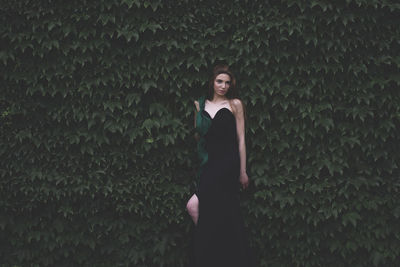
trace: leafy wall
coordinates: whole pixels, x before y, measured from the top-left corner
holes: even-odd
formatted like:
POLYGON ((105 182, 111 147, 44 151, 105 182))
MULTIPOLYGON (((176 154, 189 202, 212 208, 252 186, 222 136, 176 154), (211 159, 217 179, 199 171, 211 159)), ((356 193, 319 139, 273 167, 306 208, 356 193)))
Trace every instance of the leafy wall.
POLYGON ((0 266, 185 266, 189 259, 191 221, 185 210, 198 165, 193 134, 193 100, 205 92, 210 69, 217 61, 231 64, 239 82, 240 94, 247 107, 246 132, 250 189, 242 194, 242 208, 254 252, 261 266, 393 266, 400 261, 400 184, 399 180, 400 144, 400 27, 400 4, 395 0, 233 1, 145 1, 141 0, 53 1, 6 1, 1 5, 0 98, 1 145, 0 150, 0 266))

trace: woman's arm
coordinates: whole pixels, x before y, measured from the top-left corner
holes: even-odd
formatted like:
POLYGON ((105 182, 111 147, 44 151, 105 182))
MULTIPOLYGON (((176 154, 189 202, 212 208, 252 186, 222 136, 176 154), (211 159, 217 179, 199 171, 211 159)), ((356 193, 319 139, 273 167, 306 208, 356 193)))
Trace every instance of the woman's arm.
POLYGON ((247 188, 249 181, 246 170, 246 156, 245 133, 245 128, 244 111, 242 103, 239 99, 234 99, 232 102, 233 106, 233 110, 235 115, 236 121, 238 144, 239 148, 240 162, 240 181, 243 187, 243 189, 247 188))

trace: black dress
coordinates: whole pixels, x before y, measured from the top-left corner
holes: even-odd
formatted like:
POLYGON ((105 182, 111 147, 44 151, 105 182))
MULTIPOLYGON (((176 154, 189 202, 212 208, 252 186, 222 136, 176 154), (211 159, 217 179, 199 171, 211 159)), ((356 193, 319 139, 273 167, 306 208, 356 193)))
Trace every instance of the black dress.
POLYGON ((194 242, 195 250, 195 267, 247 267, 252 266, 249 250, 239 204, 239 188, 240 160, 238 146, 235 117, 229 109, 225 108, 220 108, 212 120, 210 116, 205 110, 200 110, 211 119, 211 124, 205 136, 206 150, 208 154, 208 160, 204 167, 200 177, 198 189, 196 194, 199 200, 199 214, 198 223, 195 230, 195 238, 194 242))

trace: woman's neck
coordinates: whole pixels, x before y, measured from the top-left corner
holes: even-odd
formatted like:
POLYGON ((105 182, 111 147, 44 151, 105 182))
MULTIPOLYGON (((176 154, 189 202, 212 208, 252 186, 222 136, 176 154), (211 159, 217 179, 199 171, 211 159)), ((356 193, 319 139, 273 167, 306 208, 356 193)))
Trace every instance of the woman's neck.
POLYGON ((222 102, 227 100, 229 99, 225 96, 221 96, 214 94, 213 98, 210 100, 211 102, 216 103, 222 102))

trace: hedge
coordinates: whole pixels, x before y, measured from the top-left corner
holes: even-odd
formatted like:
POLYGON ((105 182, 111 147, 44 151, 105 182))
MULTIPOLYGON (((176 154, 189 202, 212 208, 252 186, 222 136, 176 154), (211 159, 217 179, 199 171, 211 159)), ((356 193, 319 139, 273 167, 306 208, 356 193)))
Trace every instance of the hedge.
POLYGON ((186 266, 190 258, 192 223, 184 208, 191 194, 198 165, 193 126, 194 100, 206 92, 208 78, 213 65, 223 62, 230 65, 237 77, 240 95, 247 108, 246 135, 250 189, 241 193, 241 205, 252 248, 260 266, 396 266, 400 260, 400 170, 400 73, 400 4, 393 0, 344 0, 220 1, 102 0, 92 1, 18 0, 1 4, 0 99, 0 266, 186 266))

